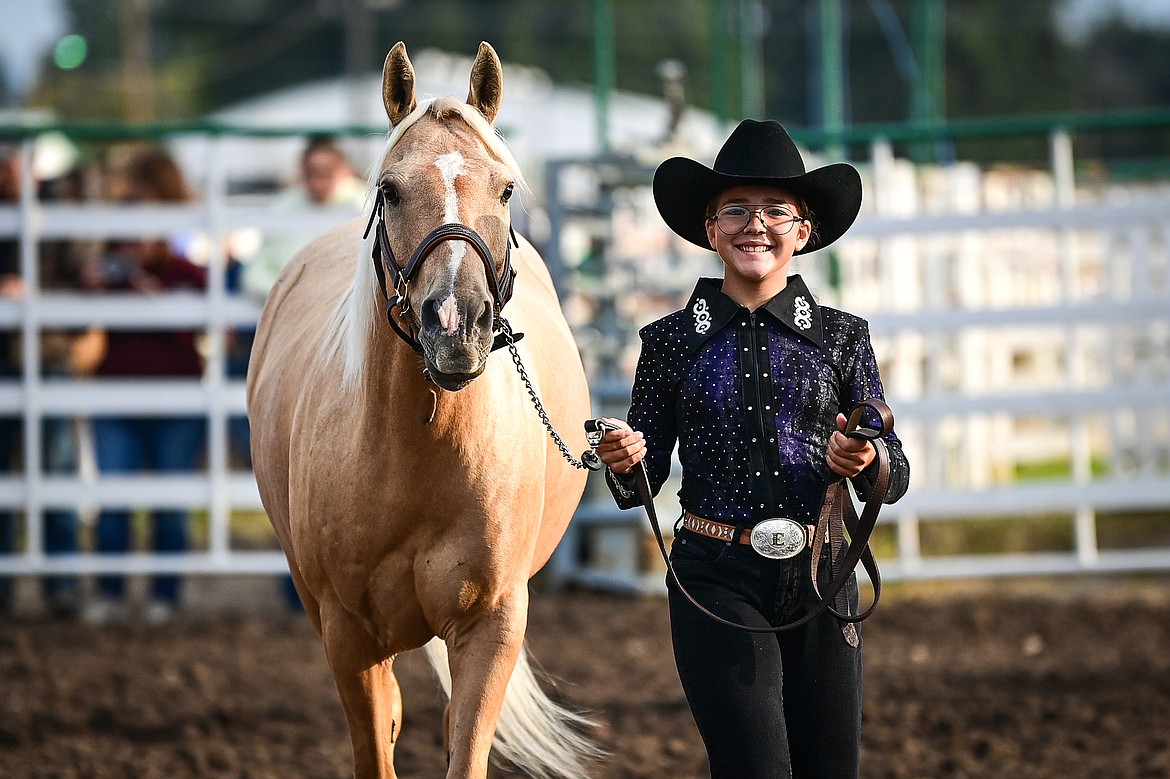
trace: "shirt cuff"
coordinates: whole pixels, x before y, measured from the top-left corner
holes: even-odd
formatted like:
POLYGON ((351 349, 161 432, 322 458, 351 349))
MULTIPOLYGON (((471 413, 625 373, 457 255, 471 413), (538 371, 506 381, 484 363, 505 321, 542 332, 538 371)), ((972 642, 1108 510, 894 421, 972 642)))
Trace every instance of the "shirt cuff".
POLYGON ((629 499, 635 496, 636 479, 632 473, 628 474, 619 474, 608 468, 606 470, 606 478, 620 496, 625 499, 629 499))
POLYGON ((874 460, 864 469, 850 480, 858 494, 859 499, 864 500, 868 499, 875 485, 879 471, 879 464, 875 455, 874 460))

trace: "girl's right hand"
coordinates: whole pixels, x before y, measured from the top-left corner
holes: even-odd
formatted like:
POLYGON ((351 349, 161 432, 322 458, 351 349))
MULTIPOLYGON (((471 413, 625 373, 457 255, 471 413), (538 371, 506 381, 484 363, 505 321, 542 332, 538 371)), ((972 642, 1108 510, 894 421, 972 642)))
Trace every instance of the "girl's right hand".
POLYGON ((605 465, 616 473, 622 475, 630 473, 634 466, 645 457, 646 447, 643 433, 632 430, 625 421, 612 418, 604 418, 604 421, 619 429, 608 431, 596 448, 597 455, 605 465))

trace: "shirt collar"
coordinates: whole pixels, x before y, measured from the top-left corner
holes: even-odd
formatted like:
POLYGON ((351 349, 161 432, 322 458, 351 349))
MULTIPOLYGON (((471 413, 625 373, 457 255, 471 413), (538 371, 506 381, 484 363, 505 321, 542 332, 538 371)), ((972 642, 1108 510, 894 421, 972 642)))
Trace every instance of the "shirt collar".
POLYGON ((823 334, 821 310, 800 275, 788 276, 786 287, 766 304, 762 307, 788 328, 820 347, 823 347, 823 334))
MULTIPOLYGON (((686 333, 688 350, 693 351, 731 321, 744 308, 721 291, 722 279, 700 278, 689 299, 685 309, 689 317, 686 333)), ((820 308, 799 275, 791 275, 787 280, 785 288, 761 308, 795 333, 820 347, 824 346, 820 308)))
POLYGON ((688 350, 693 351, 729 323, 743 307, 721 292, 722 279, 700 278, 697 283, 684 310, 689 315, 685 331, 688 350))

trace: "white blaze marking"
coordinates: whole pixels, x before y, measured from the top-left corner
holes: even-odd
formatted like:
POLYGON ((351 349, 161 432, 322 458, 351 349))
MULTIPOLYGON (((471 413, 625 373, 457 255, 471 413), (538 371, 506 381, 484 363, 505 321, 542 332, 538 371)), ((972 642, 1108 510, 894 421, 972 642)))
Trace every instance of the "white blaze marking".
MULTIPOLYGON (((465 161, 461 153, 457 152, 451 152, 437 157, 435 164, 441 175, 445 190, 444 211, 444 223, 459 223, 459 214, 458 199, 455 187, 455 179, 463 173, 465 161)), ((457 270, 468 248, 464 241, 448 241, 447 245, 451 248, 450 268, 451 272, 452 284, 457 270)))
POLYGON ((448 335, 453 334, 457 331, 460 323, 460 315, 458 309, 457 303, 453 295, 449 295, 443 302, 438 310, 438 314, 441 327, 448 335))

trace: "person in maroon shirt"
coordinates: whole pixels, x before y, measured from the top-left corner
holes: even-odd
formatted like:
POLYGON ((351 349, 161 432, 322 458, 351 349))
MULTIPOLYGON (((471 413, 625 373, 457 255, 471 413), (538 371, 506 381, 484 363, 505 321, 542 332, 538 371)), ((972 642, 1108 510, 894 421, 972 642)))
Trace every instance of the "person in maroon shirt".
MULTIPOLYGON (((115 330, 107 334, 106 357, 96 370, 99 376, 139 377, 144 376, 201 376, 203 371, 202 358, 196 347, 197 332, 182 330, 115 330)), ((112 292, 140 291, 151 292, 206 289, 207 280, 206 269, 183 258, 165 241, 148 241, 136 245, 122 243, 113 245, 102 260, 102 288, 112 292)))
MULTIPOLYGON (((206 438, 206 420, 202 417, 135 417, 107 416, 92 420, 98 466, 102 475, 123 474, 151 468, 156 472, 190 472, 198 468, 206 438)), ((165 239, 110 243, 103 253, 89 262, 84 272, 87 287, 114 292, 156 293, 180 290, 204 290, 207 284, 206 271, 180 255, 165 239)), ((108 333, 106 355, 95 373, 104 377, 199 377, 204 365, 192 330, 115 330, 108 333)), ((128 202, 179 202, 191 199, 184 177, 174 160, 162 150, 148 150, 137 155, 128 162, 121 199, 128 202)), ((179 553, 187 548, 189 518, 186 511, 169 509, 153 511, 151 535, 153 551, 179 553)), ((96 530, 96 546, 98 553, 125 553, 131 545, 129 510, 109 507, 100 513, 96 530)), ((124 601, 124 579, 107 575, 98 579, 97 595, 82 614, 91 622, 103 622, 128 616, 124 601)), ((155 576, 151 584, 151 599, 142 616, 153 622, 165 621, 177 608, 181 588, 177 575, 155 576)))

